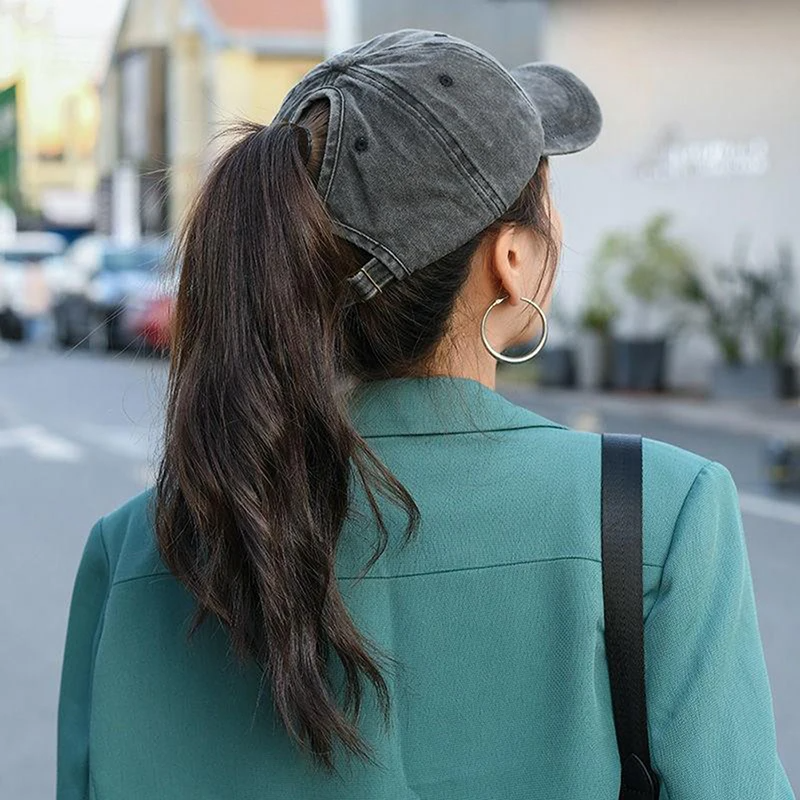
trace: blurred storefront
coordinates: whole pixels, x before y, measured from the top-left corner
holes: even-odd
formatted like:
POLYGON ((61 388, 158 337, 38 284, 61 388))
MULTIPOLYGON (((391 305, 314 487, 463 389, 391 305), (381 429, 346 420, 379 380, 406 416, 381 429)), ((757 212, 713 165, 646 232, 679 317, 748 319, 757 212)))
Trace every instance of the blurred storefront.
POLYGON ((0 203, 9 208, 15 208, 18 203, 18 176, 17 153, 18 146, 17 139, 17 88, 15 83, 0 91, 0 203))
POLYGON ((94 193, 96 178, 94 150, 98 111, 97 89, 83 63, 70 57, 72 53, 58 33, 51 9, 43 6, 34 15, 26 2, 0 6, 0 200, 13 209, 20 227, 46 227, 65 231, 84 230, 94 223, 94 193))
POLYGON ((125 10, 102 91, 102 118, 98 156, 100 171, 98 202, 101 229, 129 238, 168 231, 178 223, 215 151, 212 138, 227 122, 243 118, 259 121, 271 121, 286 91, 325 54, 325 18, 322 0, 294 0, 290 3, 254 2, 247 0, 130 0, 125 10))

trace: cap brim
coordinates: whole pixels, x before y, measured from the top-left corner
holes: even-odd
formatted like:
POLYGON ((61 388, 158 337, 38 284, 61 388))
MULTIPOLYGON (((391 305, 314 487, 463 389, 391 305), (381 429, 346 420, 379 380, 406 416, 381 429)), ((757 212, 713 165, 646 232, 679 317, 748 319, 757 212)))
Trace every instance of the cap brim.
POLYGON ((545 63, 530 63, 511 70, 511 74, 521 86, 539 112, 544 133, 544 156, 559 155, 573 153, 586 149, 596 140, 602 127, 602 115, 598 102, 589 88, 578 78, 566 69, 545 63))

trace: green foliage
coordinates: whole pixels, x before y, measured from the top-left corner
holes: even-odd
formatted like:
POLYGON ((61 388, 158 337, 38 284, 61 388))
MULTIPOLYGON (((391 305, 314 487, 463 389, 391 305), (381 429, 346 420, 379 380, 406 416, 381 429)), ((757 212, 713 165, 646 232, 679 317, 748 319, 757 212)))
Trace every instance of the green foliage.
POLYGON ((752 321, 754 332, 761 356, 766 360, 777 363, 784 363, 789 360, 790 350, 800 322, 800 318, 792 302, 795 289, 792 252, 789 245, 785 244, 779 247, 777 261, 764 271, 744 270, 741 277, 745 284, 752 310, 752 321))
POLYGON ((708 312, 709 331, 716 341, 725 361, 733 366, 744 362, 745 344, 753 339, 762 359, 775 363, 784 363, 789 360, 790 351, 800 323, 800 318, 793 304, 794 280, 791 247, 784 245, 779 247, 777 260, 765 268, 758 269, 748 263, 743 247, 738 247, 732 263, 717 267, 714 273, 716 288, 707 283, 700 283, 700 301, 708 312))
POLYGON ((606 260, 596 257, 589 266, 589 280, 587 288, 585 301, 579 315, 580 324, 584 329, 592 331, 604 336, 610 335, 611 329, 615 320, 619 314, 619 308, 613 301, 607 283, 606 260))
POLYGON ((644 309, 668 300, 705 309, 709 332, 715 340, 726 362, 734 365, 743 363, 748 343, 755 343, 762 359, 776 363, 787 362, 800 326, 795 289, 792 253, 789 246, 784 245, 779 248, 777 260, 765 268, 757 268, 749 264, 744 247, 737 243, 732 263, 718 266, 712 273, 702 274, 688 248, 670 233, 671 217, 663 212, 649 219, 638 232, 612 231, 602 239, 591 264, 586 299, 580 317, 582 327, 608 335, 620 309, 611 297, 610 282, 641 303, 644 309))
POLYGON ((580 324, 584 329, 594 331, 602 335, 608 334, 618 313, 616 307, 609 305, 604 306, 597 303, 584 306, 580 318, 580 324))
POLYGON ((648 305, 667 297, 690 301, 696 293, 698 281, 696 264, 688 248, 680 241, 669 234, 671 216, 663 212, 648 220, 638 233, 611 232, 603 239, 597 252, 594 263, 599 271, 606 272, 615 269, 622 270, 624 288, 633 297, 648 305))

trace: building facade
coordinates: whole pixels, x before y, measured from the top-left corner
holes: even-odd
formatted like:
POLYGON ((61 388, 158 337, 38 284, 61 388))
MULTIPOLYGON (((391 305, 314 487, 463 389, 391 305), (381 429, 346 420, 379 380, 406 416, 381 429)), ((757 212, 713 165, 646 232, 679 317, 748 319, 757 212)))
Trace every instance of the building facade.
MULTIPOLYGON (((745 249, 754 264, 774 263, 779 245, 786 242, 794 251, 796 268, 800 258, 800 6, 795 0, 703 0, 637 0, 552 0, 548 8, 543 57, 572 69, 586 79, 598 97, 604 113, 604 129, 596 145, 582 154, 553 161, 555 195, 565 221, 565 246, 560 297, 572 307, 584 301, 586 290, 585 270, 602 235, 613 229, 632 230, 660 211, 672 214, 675 233, 691 248, 704 271, 732 262, 735 249, 745 249)), ((710 364, 719 356, 709 341, 690 331, 676 331, 670 368, 672 385, 706 386, 710 364)))
POLYGON ((270 122, 287 90, 325 54, 325 19, 321 1, 303 0, 291 3, 252 3, 245 0, 130 0, 120 27, 102 93, 102 122, 99 148, 101 228, 128 236, 157 234, 175 229, 215 154, 214 137, 227 123, 240 119, 270 122))
POLYGON ((70 47, 75 43, 60 38, 51 7, 30 14, 32 4, 23 0, 14 4, 0 5, 0 201, 14 209, 20 227, 50 227, 60 229, 82 229, 93 224, 96 175, 94 149, 98 117, 98 91, 91 73, 70 47))
POLYGON ((355 0, 355 11, 351 12, 353 21, 353 35, 356 41, 369 38, 382 32, 405 28, 418 28, 430 30, 440 30, 474 43, 492 53, 509 68, 541 58, 546 9, 543 3, 535 0, 436 0, 404 0, 400 2, 388 3, 383 0, 355 0))

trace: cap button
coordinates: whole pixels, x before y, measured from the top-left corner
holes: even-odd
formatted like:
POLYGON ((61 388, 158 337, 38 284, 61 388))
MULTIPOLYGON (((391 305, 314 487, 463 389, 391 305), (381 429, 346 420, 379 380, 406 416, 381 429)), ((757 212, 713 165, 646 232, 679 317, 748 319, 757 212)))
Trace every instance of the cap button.
POLYGON ((331 71, 338 72, 343 72, 354 63, 355 59, 351 54, 341 53, 333 56, 328 59, 328 67, 331 71))

